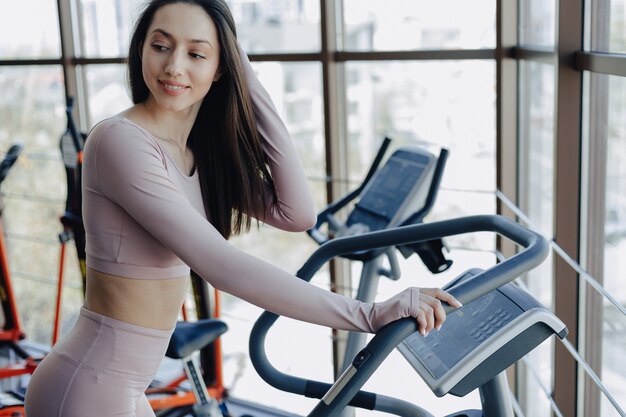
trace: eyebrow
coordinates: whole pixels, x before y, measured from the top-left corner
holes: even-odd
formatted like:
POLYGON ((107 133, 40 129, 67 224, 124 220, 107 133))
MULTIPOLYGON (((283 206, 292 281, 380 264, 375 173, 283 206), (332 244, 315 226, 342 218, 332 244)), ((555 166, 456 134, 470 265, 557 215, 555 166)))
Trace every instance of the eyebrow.
MULTIPOLYGON (((213 45, 208 40, 204 39, 188 39, 188 42, 193 43, 205 43, 212 47, 213 49, 213 45)), ((162 29, 156 28, 158 29, 154 29, 152 33, 158 32, 168 38, 173 38, 173 35, 162 29)))

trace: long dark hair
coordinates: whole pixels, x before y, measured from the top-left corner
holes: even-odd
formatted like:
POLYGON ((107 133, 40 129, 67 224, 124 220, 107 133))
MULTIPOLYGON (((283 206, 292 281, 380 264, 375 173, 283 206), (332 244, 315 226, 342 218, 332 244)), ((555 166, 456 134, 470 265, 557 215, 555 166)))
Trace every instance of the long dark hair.
POLYGON ((140 51, 156 11, 166 5, 174 3, 185 3, 202 7, 216 25, 220 47, 220 77, 212 86, 203 101, 187 142, 194 155, 199 176, 205 210, 210 221, 225 238, 249 229, 251 225, 250 214, 262 215, 265 211, 263 205, 267 201, 276 201, 276 190, 267 166, 267 161, 262 148, 236 39, 236 30, 233 17, 225 1, 221 0, 151 0, 137 21, 130 43, 128 62, 128 75, 132 101, 136 104, 143 102, 149 97, 150 92, 143 78, 140 51))

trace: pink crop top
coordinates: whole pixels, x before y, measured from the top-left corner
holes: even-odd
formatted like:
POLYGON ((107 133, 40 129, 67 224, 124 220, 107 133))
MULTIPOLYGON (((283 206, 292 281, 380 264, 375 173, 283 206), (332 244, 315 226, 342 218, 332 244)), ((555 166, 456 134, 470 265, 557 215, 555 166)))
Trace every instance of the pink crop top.
MULTIPOLYGON (((136 279, 166 279, 188 275, 190 267, 214 287, 281 315, 340 329, 372 332, 393 319, 417 315, 419 290, 415 288, 401 293, 383 303, 368 304, 338 295, 305 282, 270 264, 240 251, 223 238, 206 218, 197 173, 188 176, 181 172, 149 132, 126 118, 119 116, 102 121, 92 130, 86 143, 83 170, 83 209, 86 234, 87 267, 104 273, 136 279)), ((315 222, 314 205, 300 161, 287 131, 264 88, 260 85, 244 53, 244 64, 259 130, 277 189, 278 201, 277 208, 265 214, 265 222, 284 230, 304 231, 315 222)))

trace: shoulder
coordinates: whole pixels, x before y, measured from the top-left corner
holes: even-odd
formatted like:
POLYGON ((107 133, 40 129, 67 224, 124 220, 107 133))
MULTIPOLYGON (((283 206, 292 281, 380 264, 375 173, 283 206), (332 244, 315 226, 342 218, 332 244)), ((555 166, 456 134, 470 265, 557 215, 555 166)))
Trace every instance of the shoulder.
POLYGON ((164 157, 163 153, 156 141, 148 132, 125 117, 119 116, 116 116, 103 120, 96 125, 90 132, 86 141, 84 153, 85 159, 95 158, 97 153, 99 159, 106 154, 120 156, 120 154, 149 155, 162 160, 164 157))

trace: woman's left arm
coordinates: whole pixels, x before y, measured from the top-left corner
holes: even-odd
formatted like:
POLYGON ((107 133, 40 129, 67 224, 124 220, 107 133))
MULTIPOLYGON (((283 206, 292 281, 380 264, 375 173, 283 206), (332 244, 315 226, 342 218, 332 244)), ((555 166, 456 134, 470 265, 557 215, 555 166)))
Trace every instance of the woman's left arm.
POLYGON ((264 202, 265 213, 252 214, 268 224, 284 230, 302 232, 314 226, 316 219, 316 214, 312 196, 304 171, 303 167, 292 140, 269 95, 258 79, 245 53, 240 47, 240 54, 259 132, 262 140, 262 147, 267 157, 272 177, 276 186, 277 196, 276 204, 271 204, 271 200, 264 202))

